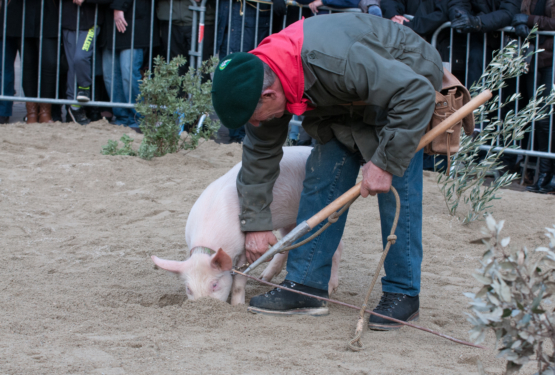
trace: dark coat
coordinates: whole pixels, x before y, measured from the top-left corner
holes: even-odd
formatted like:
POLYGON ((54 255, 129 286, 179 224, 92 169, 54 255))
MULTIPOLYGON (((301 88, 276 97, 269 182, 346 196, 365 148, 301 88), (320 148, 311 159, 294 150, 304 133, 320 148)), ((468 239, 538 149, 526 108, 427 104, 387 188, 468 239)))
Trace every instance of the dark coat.
POLYGON ((450 5, 450 15, 452 14, 451 9, 452 5, 464 10, 480 18, 482 25, 481 32, 488 32, 497 30, 511 25, 514 15, 520 12, 521 0, 453 0, 454 4, 450 5))
MULTIPOLYGON (((340 13, 330 15, 307 18, 303 26, 304 39, 301 54, 304 77, 304 96, 317 107, 304 113, 303 128, 320 143, 325 143, 335 138, 351 151, 359 151, 365 161, 371 161, 377 166, 397 176, 402 176, 409 164, 432 116, 435 106, 435 90, 440 90, 443 76, 442 62, 439 53, 426 41, 408 28, 387 20, 366 14, 354 13, 340 13), (344 105, 363 100, 367 105, 344 105), (340 24, 341 28, 334 28, 329 25, 340 24)), ((241 206, 241 231, 273 230, 270 205, 272 201, 272 188, 279 174, 279 163, 283 154, 282 147, 288 132, 288 124, 292 116, 287 113, 280 118, 262 123, 259 127, 245 124, 246 135, 243 146, 242 167, 237 178, 237 185, 241 206)))
POLYGON ((111 6, 107 7, 104 25, 101 32, 101 46, 112 50, 113 42, 113 32, 116 36, 115 49, 130 49, 132 45, 131 37, 134 24, 134 41, 133 48, 149 48, 151 36, 150 30, 151 26, 151 17, 154 30, 152 34, 152 47, 160 45, 159 32, 159 24, 156 15, 151 13, 151 0, 113 0, 111 6), (127 23, 126 31, 122 34, 114 27, 113 14, 114 10, 120 10, 124 11, 124 16, 127 23), (133 21, 133 3, 135 3, 135 17, 133 21))
MULTIPOLYGON (((0 9, 0 35, 3 35, 4 17, 4 5, 8 1, 7 12, 6 36, 10 37, 22 37, 23 0, 3 0, 0 9)), ((24 36, 36 38, 40 37, 41 15, 41 0, 26 0, 25 24, 24 36)), ((44 7, 43 32, 43 37, 48 38, 53 38, 58 37, 58 20, 59 16, 58 12, 59 0, 43 0, 44 7)))
POLYGON ((407 23, 405 21, 404 25, 410 28, 418 34, 422 36, 427 36, 431 34, 444 23, 448 21, 448 4, 447 0, 382 0, 381 7, 383 14, 383 18, 391 19, 393 16, 407 14, 415 16, 413 20, 407 23))
POLYGON ((99 26, 103 24, 104 20, 106 4, 110 4, 113 0, 87 0, 80 6, 74 4, 72 0, 62 0, 62 29, 76 30, 77 26, 77 11, 80 11, 79 22, 79 30, 90 30, 95 24, 95 14, 97 3, 98 5, 98 13, 96 23, 99 26))
MULTIPOLYGON (((538 0, 522 0, 521 13, 529 15, 528 20, 528 27, 532 29, 536 23, 540 31, 542 30, 547 31, 555 31, 555 0, 547 0, 544 11, 544 15, 540 16, 531 14, 535 9, 538 0)), ((539 40, 539 49, 544 49, 545 51, 540 53, 538 57, 538 68, 542 68, 552 66, 553 50, 553 37, 542 38, 540 35, 539 40)))

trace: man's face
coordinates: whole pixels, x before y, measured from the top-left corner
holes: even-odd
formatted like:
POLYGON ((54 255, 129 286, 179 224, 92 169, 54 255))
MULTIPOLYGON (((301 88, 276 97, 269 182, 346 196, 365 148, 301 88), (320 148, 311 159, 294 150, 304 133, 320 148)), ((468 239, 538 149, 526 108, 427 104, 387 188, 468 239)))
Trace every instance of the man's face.
POLYGON ((262 93, 261 98, 262 103, 257 108, 251 117, 249 121, 252 125, 256 127, 260 126, 260 123, 271 120, 275 118, 281 118, 286 110, 286 104, 287 102, 279 79, 276 79, 276 82, 269 88, 262 93))

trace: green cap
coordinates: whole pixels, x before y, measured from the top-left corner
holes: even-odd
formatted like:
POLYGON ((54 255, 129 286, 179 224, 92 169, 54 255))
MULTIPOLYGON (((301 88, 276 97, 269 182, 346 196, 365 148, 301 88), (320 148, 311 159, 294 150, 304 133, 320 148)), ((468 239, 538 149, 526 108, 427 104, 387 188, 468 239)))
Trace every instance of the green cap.
POLYGON ((212 90, 212 99, 214 108, 221 122, 229 129, 236 129, 246 124, 253 114, 256 108, 262 92, 264 73, 263 62, 257 57, 249 53, 240 52, 231 54, 222 59, 222 60, 216 68, 213 79, 212 90))

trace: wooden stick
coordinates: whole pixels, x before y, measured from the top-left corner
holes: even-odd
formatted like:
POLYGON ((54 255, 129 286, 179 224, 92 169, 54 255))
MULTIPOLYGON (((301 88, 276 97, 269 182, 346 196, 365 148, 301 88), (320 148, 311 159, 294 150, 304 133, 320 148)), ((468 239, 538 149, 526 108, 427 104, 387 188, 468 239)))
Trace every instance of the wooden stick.
MULTIPOLYGON (((431 142, 431 141, 470 114, 477 108, 483 104, 493 96, 490 90, 485 90, 465 105, 455 112, 436 127, 425 134, 422 138, 416 150, 418 152, 431 142)), ((350 189, 308 220, 307 223, 311 229, 315 227, 330 216, 334 212, 341 208, 348 202, 359 195, 362 182, 359 182, 350 189)))
MULTIPOLYGON (((417 329, 424 331, 449 340, 456 343, 478 348, 482 349, 486 349, 485 347, 467 342, 463 340, 457 339, 441 333, 419 326, 374 312, 370 310, 366 310, 364 311, 370 314, 391 321, 417 329)), ((309 297, 325 301, 347 307, 353 309, 360 310, 360 307, 339 301, 313 295, 295 290, 262 280, 233 269, 232 272, 233 272, 264 284, 309 297)))

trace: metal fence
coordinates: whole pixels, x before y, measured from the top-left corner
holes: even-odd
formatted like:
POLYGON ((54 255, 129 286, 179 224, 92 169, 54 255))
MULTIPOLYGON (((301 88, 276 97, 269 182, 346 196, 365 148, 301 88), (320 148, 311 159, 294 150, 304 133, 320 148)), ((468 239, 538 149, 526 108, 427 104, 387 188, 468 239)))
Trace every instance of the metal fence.
MULTIPOLYGON (((555 159, 555 153, 553 142, 554 129, 553 118, 553 106, 550 107, 551 113, 549 117, 549 128, 547 138, 547 150, 541 151, 537 150, 537 125, 534 121, 530 125, 529 136, 518 142, 519 149, 506 149, 504 153, 524 156, 522 179, 523 179, 527 168, 535 169, 535 179, 537 179, 539 158, 534 166, 529 166, 529 157, 538 157, 555 159)), ((481 39, 482 52, 481 57, 482 63, 481 72, 485 71, 492 49, 502 49, 511 40, 518 40, 519 51, 523 41, 514 35, 514 27, 506 27, 496 32, 500 43, 496 46, 492 46, 487 34, 477 34, 481 39)), ((453 54, 455 43, 455 33, 450 22, 446 22, 433 33, 431 44, 438 49, 438 40, 443 33, 449 33, 449 48, 448 68, 452 69, 456 62, 453 54)), ((470 87, 469 76, 469 67, 471 56, 471 34, 465 34, 464 81, 466 87, 470 87)), ((537 55, 532 59, 533 65, 527 75, 532 75, 532 87, 528 91, 528 98, 532 99, 538 87, 538 60, 537 55)), ((533 41, 535 51, 540 50, 540 37, 555 39, 555 31, 538 31, 533 41)), ((551 79, 547 82, 544 94, 549 92, 553 89, 555 73, 555 54, 552 54, 551 69, 551 79)), ((505 88, 509 93, 522 92, 524 75, 515 78, 513 87, 505 88)), ((481 149, 498 151, 502 148, 498 139, 495 144, 482 146, 481 149)), ((497 112, 497 117, 502 120, 504 111, 500 106, 497 112)), ((499 105, 503 99, 503 88, 498 91, 499 105)), ((517 114, 519 110, 519 101, 517 100, 512 108, 517 114)), ((484 122, 478 124, 478 130, 483 130, 484 122)))
MULTIPOLYGON (((216 0, 213 43, 213 55, 253 49, 267 35, 272 34, 274 21, 274 3, 266 0, 216 0), (232 34, 236 37, 240 26, 240 40, 238 49, 236 42, 232 49, 232 34), (226 10, 227 5, 227 19, 220 14, 221 9, 226 10), (246 33, 246 24, 250 22, 249 33, 246 33), (239 6, 239 18, 234 12, 239 6), (225 27, 221 27, 222 20, 227 21, 225 27), (264 25, 260 27, 262 18, 264 25), (252 24, 254 14, 254 29, 252 24)), ((59 1, 58 11, 56 65, 56 85, 54 99, 41 96, 42 69, 38 70, 38 97, 6 95, 3 82, 0 89, 0 100, 115 107, 134 108, 134 99, 130 93, 126 102, 102 101, 95 101, 96 84, 94 79, 97 67, 98 35, 93 38, 92 77, 91 96, 93 100, 86 103, 65 99, 60 91, 60 70, 62 54, 62 16, 64 1, 59 1)), ((207 0, 190 0, 192 15, 191 37, 189 55, 189 63, 193 68, 200 67, 203 60, 205 21, 207 0)), ((505 151, 508 153, 519 154, 526 157, 535 156, 555 158, 553 147, 550 141, 547 151, 537 151, 535 142, 536 124, 532 123, 528 144, 521 144, 521 149, 505 151)), ((448 22, 437 29, 432 38, 431 42, 437 49, 439 37, 449 31, 448 56, 448 67, 453 68, 454 58, 455 35, 448 22)), ((152 42, 161 35, 155 35, 156 12, 154 0, 150 0, 149 28, 150 34, 149 47, 144 56, 148 56, 147 68, 151 71, 155 50, 152 42)), ((115 21, 111 29, 112 51, 103 51, 111 54, 111 86, 106 88, 110 98, 114 97, 114 78, 117 30, 115 21)), ((19 51, 21 63, 20 77, 23 82, 25 51, 25 20, 26 5, 33 0, 19 0, 24 4, 21 25, 21 42, 19 51)), ((294 15, 295 11, 290 11, 283 19, 282 27, 303 17, 303 10, 309 6, 287 0, 288 9, 298 9, 298 14, 294 15)), ((6 31, 8 15, 8 6, 3 6, 2 65, 0 70, 5 78, 6 60, 6 31)), ((167 41, 167 51, 157 51, 169 60, 171 56, 172 25, 174 1, 170 0, 167 41)), ((44 1, 40 1, 41 9, 38 67, 41 67, 43 57, 44 1)), ((464 84, 469 87, 469 65, 471 42, 471 34, 466 34, 465 75, 464 84)), ((488 48, 488 35, 483 34, 482 69, 486 67, 491 54, 488 48)), ((497 31, 500 36, 499 48, 505 47, 507 35, 514 35, 512 26, 497 31)), ((361 12, 361 9, 340 9, 321 6, 318 11, 331 13, 340 12, 361 12)), ((538 61, 534 58, 533 81, 533 92, 537 87, 538 61)), ((136 21, 131 24, 131 38, 130 49, 134 51, 136 21)), ((94 30, 97 30, 100 8, 96 4, 94 18, 94 30)), ((538 35, 555 39, 555 32, 540 31, 538 35)), ((550 115, 549 140, 553 138, 553 114, 550 115)), ((133 83, 132 69, 129 71, 129 94, 133 83)), ((516 81, 516 93, 522 88, 520 76, 516 81)), ((137 0, 132 5, 132 16, 135 21, 137 0)), ((81 22, 79 10, 76 14, 77 31, 81 22)), ((555 64, 551 65, 551 87, 553 83, 555 64)), ((497 148, 500 144, 488 145, 484 149, 497 148)), ((77 93, 77 81, 74 76, 74 93, 77 93)), ((539 38, 535 38, 536 51, 539 46, 539 38)), ((497 115, 501 118, 502 113, 500 108, 497 115)), ((131 67, 133 64, 133 53, 131 53, 131 67)), ((514 110, 518 112, 518 100, 514 110)), ((105 34, 111 30, 102 30, 105 34)))

